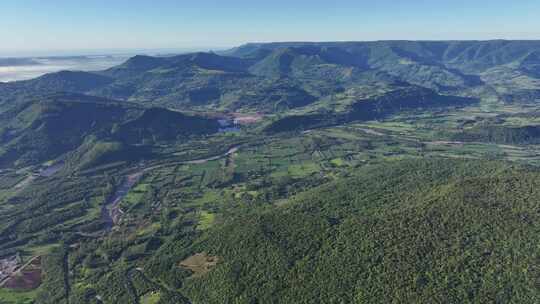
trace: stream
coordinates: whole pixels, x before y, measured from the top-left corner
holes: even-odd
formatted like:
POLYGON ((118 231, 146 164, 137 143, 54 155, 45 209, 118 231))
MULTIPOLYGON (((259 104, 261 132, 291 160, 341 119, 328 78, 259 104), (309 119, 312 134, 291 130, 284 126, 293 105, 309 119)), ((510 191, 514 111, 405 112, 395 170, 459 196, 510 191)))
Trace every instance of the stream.
POLYGON ((128 193, 135 184, 139 181, 143 174, 143 170, 132 174, 125 177, 122 183, 116 190, 113 196, 110 197, 103 206, 101 210, 101 217, 105 224, 106 230, 111 230, 114 225, 118 223, 121 213, 122 213, 119 207, 119 205, 122 200, 128 193))
MULTIPOLYGON (((106 230, 110 231, 114 225, 118 223, 120 217, 123 213, 119 207, 121 201, 128 193, 139 181, 144 173, 164 166, 165 165, 159 165, 157 166, 147 167, 124 177, 122 184, 117 188, 114 194, 106 202, 101 209, 101 218, 105 225, 106 230)), ((176 163, 173 165, 184 164, 202 164, 210 161, 217 160, 235 153, 239 148, 239 144, 228 149, 225 153, 211 157, 176 163)), ((172 165, 171 163, 166 165, 172 165)))

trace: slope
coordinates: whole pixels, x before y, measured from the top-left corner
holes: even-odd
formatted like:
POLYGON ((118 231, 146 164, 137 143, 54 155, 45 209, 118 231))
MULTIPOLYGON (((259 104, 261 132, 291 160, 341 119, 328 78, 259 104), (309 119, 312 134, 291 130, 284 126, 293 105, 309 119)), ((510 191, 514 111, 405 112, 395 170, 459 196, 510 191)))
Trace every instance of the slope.
POLYGON ((0 163, 3 167, 15 165, 20 166, 35 164, 54 159, 69 151, 76 149, 90 136, 102 140, 116 141, 125 144, 143 144, 150 145, 163 141, 182 140, 192 136, 217 132, 219 124, 214 120, 190 116, 164 109, 149 109, 136 105, 100 98, 76 94, 59 93, 42 97, 32 98, 0 116, 0 141, 2 145, 0 156, 0 163))
POLYGON ((540 300, 535 285, 539 270, 533 267, 538 254, 539 192, 539 171, 499 163, 470 161, 430 160, 426 161, 408 161, 368 167, 360 170, 354 177, 327 185, 297 196, 284 206, 269 210, 239 215, 227 220, 226 224, 213 230, 195 244, 192 250, 219 257, 220 263, 205 276, 187 279, 185 290, 194 303, 364 303, 421 302, 482 303, 489 302, 532 303, 540 300))

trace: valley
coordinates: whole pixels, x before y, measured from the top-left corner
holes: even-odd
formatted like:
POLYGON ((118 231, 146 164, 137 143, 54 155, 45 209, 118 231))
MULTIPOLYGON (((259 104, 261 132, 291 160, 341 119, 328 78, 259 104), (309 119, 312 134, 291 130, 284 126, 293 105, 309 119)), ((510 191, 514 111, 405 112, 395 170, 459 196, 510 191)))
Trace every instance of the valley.
POLYGON ((28 277, 39 276, 39 283, 0 287, 0 303, 388 303, 401 298, 404 302, 499 303, 532 303, 540 297, 536 289, 540 192, 540 105, 534 91, 540 89, 532 55, 540 51, 539 42, 495 41, 489 42, 414 42, 249 44, 221 53, 198 53, 165 57, 136 56, 119 65, 99 72, 62 72, 0 86, 0 271, 8 281, 27 282, 17 270, 28 264, 28 277), (512 84, 500 79, 512 74, 512 84))

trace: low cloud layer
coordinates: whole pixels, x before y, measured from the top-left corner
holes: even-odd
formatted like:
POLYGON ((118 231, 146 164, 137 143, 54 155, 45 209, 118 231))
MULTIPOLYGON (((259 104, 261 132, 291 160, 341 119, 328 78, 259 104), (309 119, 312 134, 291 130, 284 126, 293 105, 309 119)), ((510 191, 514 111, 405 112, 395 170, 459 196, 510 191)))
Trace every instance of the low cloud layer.
POLYGON ((122 56, 86 56, 62 58, 63 57, 39 58, 34 58, 26 64, 21 64, 0 66, 0 82, 8 82, 21 80, 25 80, 41 76, 47 73, 55 72, 63 70, 74 70, 91 71, 102 70, 124 62, 127 58, 127 56, 122 56))

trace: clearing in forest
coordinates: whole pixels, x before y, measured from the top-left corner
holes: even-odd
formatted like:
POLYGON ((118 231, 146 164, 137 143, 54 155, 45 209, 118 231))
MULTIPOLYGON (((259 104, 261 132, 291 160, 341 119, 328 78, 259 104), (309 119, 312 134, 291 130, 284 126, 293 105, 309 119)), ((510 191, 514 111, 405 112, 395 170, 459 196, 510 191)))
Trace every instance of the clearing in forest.
POLYGON ((206 253, 197 253, 180 262, 180 266, 187 269, 191 270, 194 274, 193 275, 194 277, 198 277, 203 275, 209 272, 213 267, 217 265, 219 258, 216 256, 210 256, 206 253))
POLYGON ((41 277, 42 273, 41 264, 41 257, 36 257, 31 260, 24 266, 18 271, 12 274, 9 279, 5 283, 3 287, 15 290, 20 290, 24 291, 36 289, 41 283, 41 277))

